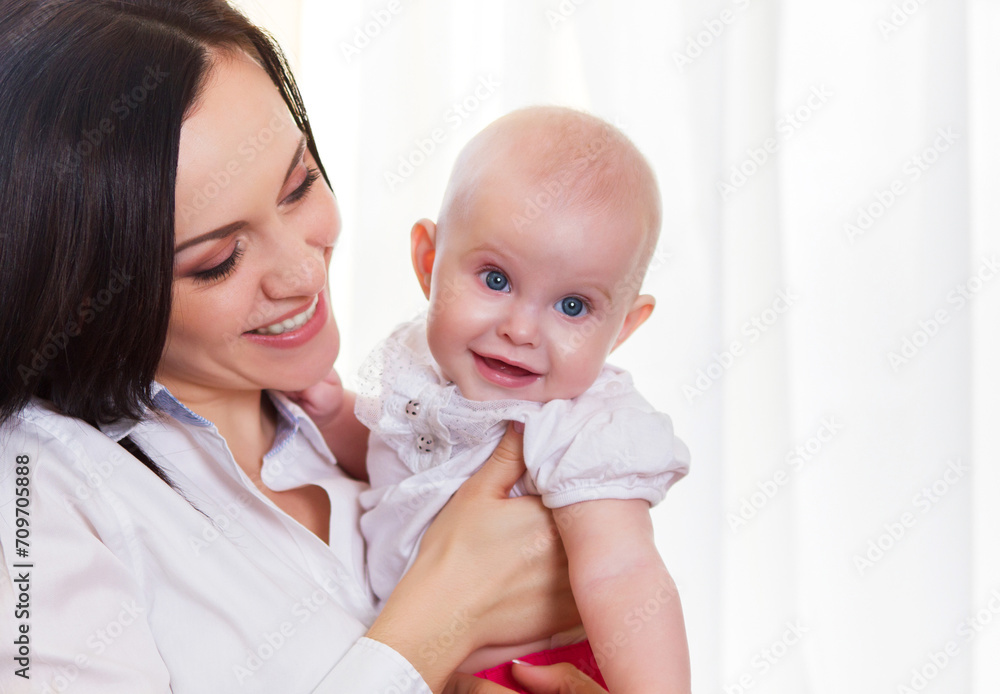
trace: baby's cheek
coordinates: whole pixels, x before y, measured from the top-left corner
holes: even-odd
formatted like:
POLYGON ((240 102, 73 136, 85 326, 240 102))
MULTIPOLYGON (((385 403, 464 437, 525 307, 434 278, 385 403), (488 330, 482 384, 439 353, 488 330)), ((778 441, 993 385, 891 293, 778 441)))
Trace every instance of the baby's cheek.
POLYGON ((430 312, 428 316, 427 325, 427 331, 428 345, 434 360, 438 363, 445 375, 450 377, 449 373, 454 352, 457 346, 453 337, 451 327, 445 316, 439 313, 430 312))
POLYGON ((570 398, 578 396, 588 389, 596 380, 606 360, 606 354, 601 345, 596 344, 592 339, 581 344, 567 343, 569 348, 563 350, 562 359, 560 364, 562 397, 570 398))

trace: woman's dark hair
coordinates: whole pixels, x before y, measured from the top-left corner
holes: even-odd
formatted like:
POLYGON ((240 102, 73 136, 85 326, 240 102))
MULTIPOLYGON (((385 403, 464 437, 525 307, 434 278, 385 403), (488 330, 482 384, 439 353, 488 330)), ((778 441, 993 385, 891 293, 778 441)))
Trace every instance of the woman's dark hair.
MULTIPOLYGON (((283 54, 272 38, 223 0, 0 0, 0 425, 17 414, 34 395, 50 400, 60 411, 94 425, 143 416, 145 408, 155 409, 150 391, 167 336, 173 267, 175 186, 181 123, 197 98, 212 63, 212 49, 244 50, 264 68, 280 91, 325 178, 302 101, 283 54)), ((129 439, 121 443, 168 483, 163 472, 129 439)))

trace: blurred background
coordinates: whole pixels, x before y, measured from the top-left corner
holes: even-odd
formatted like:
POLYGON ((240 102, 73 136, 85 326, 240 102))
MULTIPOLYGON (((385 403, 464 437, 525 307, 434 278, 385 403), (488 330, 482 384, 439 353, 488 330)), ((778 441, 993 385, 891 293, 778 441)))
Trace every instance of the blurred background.
POLYGON ((510 0, 500 4, 447 0, 239 0, 238 4, 279 39, 293 63, 345 221, 332 272, 333 304, 344 339, 337 367, 348 383, 366 353, 398 323, 425 307, 408 262, 408 231, 418 217, 435 218, 450 166, 462 145, 487 123, 517 107, 548 102, 584 109, 619 125, 649 158, 660 179, 665 211, 662 239, 644 289, 659 300, 653 317, 611 360, 631 370, 643 394, 669 415, 692 452, 692 471, 653 512, 659 546, 682 593, 696 692, 754 693, 899 692, 1000 692, 1000 379, 1000 172, 1000 97, 1000 3, 988 0, 845 0, 835 3, 794 0, 510 0))

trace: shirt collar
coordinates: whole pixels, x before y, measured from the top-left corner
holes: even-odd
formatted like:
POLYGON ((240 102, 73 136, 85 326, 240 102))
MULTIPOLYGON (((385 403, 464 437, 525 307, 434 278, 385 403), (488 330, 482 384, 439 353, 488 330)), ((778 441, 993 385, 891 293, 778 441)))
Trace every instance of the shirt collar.
POLYGON ((304 413, 300 408, 289 400, 284 394, 268 390, 266 391, 275 407, 278 414, 277 427, 274 444, 268 455, 281 451, 294 437, 299 430, 304 413))
MULTIPOLYGON (((178 408, 185 410, 193 417, 197 418, 207 423, 208 422, 189 410, 173 397, 163 385, 154 381, 151 389, 152 401, 166 412, 178 418, 178 408)), ((99 424, 98 428, 111 439, 117 442, 129 435, 141 423, 142 419, 123 418, 107 424, 99 424)), ((145 414, 150 414, 147 407, 145 414)), ((202 423, 197 425, 204 426, 202 423)))
MULTIPOLYGON (((277 428, 274 445, 269 454, 281 450, 294 436, 299 429, 303 412, 282 394, 266 390, 278 413, 277 428)), ((155 405, 165 413, 182 423, 202 428, 215 426, 212 422, 194 412, 174 397, 164 385, 154 381, 151 389, 152 399, 155 405)), ((100 430, 111 439, 117 442, 129 435, 141 424, 143 420, 124 418, 111 423, 99 425, 100 430)))

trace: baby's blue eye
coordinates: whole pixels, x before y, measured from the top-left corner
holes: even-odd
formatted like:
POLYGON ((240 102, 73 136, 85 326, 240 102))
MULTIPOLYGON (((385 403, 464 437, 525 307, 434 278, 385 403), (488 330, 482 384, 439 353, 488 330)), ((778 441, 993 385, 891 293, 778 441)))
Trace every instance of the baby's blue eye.
POLYGON ((579 297, 571 296, 563 299, 557 303, 557 309, 566 315, 571 317, 575 317, 583 314, 587 312, 587 308, 584 300, 579 297))
POLYGON ((509 282, 507 278, 502 272, 495 270, 485 271, 483 275, 483 281, 488 288, 497 291, 507 291, 509 287, 509 282))

